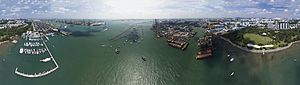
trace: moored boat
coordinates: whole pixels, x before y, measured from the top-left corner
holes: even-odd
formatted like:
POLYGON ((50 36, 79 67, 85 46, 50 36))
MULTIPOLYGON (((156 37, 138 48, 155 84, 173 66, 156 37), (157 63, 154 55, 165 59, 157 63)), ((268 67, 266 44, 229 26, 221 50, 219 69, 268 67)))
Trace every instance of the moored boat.
POLYGON ((121 53, 120 52, 116 47, 115 52, 117 54, 121 53))

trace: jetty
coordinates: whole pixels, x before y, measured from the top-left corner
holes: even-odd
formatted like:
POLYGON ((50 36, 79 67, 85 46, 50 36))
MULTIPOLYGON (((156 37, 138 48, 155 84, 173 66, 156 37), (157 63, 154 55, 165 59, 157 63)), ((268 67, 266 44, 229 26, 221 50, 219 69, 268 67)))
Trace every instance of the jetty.
POLYGON ((18 68, 15 69, 15 73, 18 75, 25 77, 31 78, 35 78, 45 76, 53 72, 59 68, 60 67, 56 67, 52 69, 51 70, 38 73, 31 74, 27 73, 25 73, 18 71, 18 68))

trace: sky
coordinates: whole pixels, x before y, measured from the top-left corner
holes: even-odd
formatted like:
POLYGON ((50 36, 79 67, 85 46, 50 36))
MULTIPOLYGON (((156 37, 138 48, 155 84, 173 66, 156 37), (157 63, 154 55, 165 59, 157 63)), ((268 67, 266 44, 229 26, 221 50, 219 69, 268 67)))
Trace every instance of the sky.
POLYGON ((0 18, 63 18, 82 19, 86 18, 91 19, 140 19, 163 18, 209 18, 232 17, 269 17, 292 18, 296 18, 300 17, 300 0, 0 0, 0 18))

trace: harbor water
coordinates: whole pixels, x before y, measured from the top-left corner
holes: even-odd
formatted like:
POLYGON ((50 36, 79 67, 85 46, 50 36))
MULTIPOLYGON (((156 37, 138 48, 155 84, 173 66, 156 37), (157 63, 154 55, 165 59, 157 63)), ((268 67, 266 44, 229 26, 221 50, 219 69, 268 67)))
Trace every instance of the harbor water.
MULTIPOLYGON (((152 24, 152 20, 106 20, 106 30, 102 27, 95 27, 72 25, 68 25, 67 29, 73 32, 73 35, 67 36, 57 35, 49 38, 50 40, 46 42, 52 54, 60 68, 46 76, 38 78, 26 78, 15 74, 14 71, 16 67, 27 73, 36 73, 49 70, 54 66, 53 63, 42 63, 39 60, 50 56, 31 56, 19 54, 19 48, 23 46, 24 40, 20 39, 17 44, 1 47, 0 68, 0 81, 1 85, 300 85, 300 71, 300 45, 296 44, 287 50, 263 55, 259 54, 248 53, 241 50, 220 39, 216 39, 214 49, 214 56, 204 60, 195 60, 197 49, 196 38, 191 39, 188 48, 184 51, 169 46, 164 38, 156 38, 155 33, 150 30, 152 24), (113 41, 109 40, 132 26, 135 26, 139 34, 139 38, 137 42, 131 43, 125 36, 113 41), (120 52, 119 54, 114 53, 117 47, 120 52), (230 62, 231 57, 235 60, 230 62), (229 75, 234 71, 234 75, 229 75)), ((200 28, 196 28, 197 36, 203 36, 204 29, 200 28)))

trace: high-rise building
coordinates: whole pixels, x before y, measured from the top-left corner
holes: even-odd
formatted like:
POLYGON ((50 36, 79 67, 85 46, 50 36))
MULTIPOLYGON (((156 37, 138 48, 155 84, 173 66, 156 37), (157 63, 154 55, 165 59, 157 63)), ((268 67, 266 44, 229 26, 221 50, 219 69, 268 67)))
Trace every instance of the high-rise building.
POLYGON ((279 29, 289 29, 289 23, 287 22, 279 22, 278 26, 279 24, 279 29))

